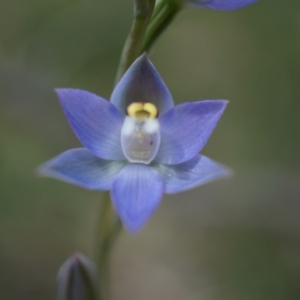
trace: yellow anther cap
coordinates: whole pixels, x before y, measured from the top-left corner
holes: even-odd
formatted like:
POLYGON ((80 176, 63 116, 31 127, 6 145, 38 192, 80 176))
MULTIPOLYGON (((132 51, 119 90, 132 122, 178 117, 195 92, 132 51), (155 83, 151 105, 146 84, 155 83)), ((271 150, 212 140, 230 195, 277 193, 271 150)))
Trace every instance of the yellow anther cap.
POLYGON ((149 102, 133 102, 135 103, 131 103, 127 108, 127 112, 128 116, 129 116, 136 119, 153 119, 157 117, 158 115, 158 111, 155 105, 149 102))

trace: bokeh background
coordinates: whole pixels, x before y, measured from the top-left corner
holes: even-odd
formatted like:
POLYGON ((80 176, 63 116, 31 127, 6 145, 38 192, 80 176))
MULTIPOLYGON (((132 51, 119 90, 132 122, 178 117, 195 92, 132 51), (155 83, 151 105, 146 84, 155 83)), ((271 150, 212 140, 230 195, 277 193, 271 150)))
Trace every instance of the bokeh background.
MULTIPOLYGON (((230 104, 203 153, 231 167, 236 173, 232 179, 212 183, 184 193, 164 197, 161 206, 142 232, 134 236, 123 232, 118 240, 112 256, 112 300, 154 299, 175 300, 292 300, 300 299, 300 104, 300 2, 296 0, 285 1, 261 0, 257 4, 237 11, 223 12, 201 9, 187 9, 181 12, 157 43, 151 54, 151 59, 169 87, 177 103, 202 99, 230 99, 230 104)), ((77 147, 79 143, 66 122, 53 90, 54 87, 73 87, 90 90, 109 99, 121 50, 131 24, 132 14, 132 1, 90 0, 0 0, 0 259, 0 298, 4 300, 47 300, 54 299, 57 269, 76 249, 93 259, 97 226, 102 194, 88 191, 50 179, 39 179, 34 176, 34 169, 41 163, 67 149, 77 147)))

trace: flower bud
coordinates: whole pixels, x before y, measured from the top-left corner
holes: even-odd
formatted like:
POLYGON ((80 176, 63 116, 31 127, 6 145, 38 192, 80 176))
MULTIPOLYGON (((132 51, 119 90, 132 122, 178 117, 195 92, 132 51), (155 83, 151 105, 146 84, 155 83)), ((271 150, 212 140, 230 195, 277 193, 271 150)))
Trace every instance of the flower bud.
POLYGON ((98 300, 98 277, 96 268, 94 264, 87 258, 83 255, 79 253, 76 253, 70 257, 61 267, 58 274, 57 285, 57 300, 98 300))

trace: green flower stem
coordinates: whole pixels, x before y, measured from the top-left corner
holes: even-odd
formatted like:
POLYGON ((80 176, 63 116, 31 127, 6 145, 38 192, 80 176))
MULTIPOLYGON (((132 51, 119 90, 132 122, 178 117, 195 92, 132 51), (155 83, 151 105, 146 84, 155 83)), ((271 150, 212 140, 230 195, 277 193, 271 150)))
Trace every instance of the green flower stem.
POLYGON ((116 238, 122 229, 122 225, 119 219, 115 213, 111 203, 110 196, 110 192, 106 192, 102 200, 102 205, 101 212, 99 220, 99 226, 96 239, 97 243, 97 264, 99 272, 100 278, 100 288, 101 300, 105 300, 109 299, 109 276, 110 278, 109 270, 109 266, 111 250, 116 238))
POLYGON ((165 5, 166 3, 167 2, 171 0, 156 0, 156 1, 153 13, 152 14, 150 22, 155 18, 165 5))
MULTIPOLYGON (((100 275, 101 282, 100 284, 101 300, 107 300, 109 297, 109 264, 111 251, 116 238, 122 227, 120 220, 116 215, 111 204, 109 191, 104 196, 99 223, 99 227, 96 238, 97 244, 97 263, 100 275)), ((117 73, 116 81, 117 83, 126 71, 138 56, 140 52, 147 27, 151 17, 155 4, 155 0, 134 0, 134 18, 131 30, 125 43, 117 73)))
POLYGON ((117 83, 126 71, 139 55, 140 55, 143 41, 147 28, 149 22, 155 5, 155 0, 134 0, 134 18, 132 26, 129 34, 125 43, 117 73, 116 82, 117 83))
MULTIPOLYGON (((163 30, 170 22, 180 9, 180 5, 174 3, 167 0, 158 1, 153 14, 155 0, 134 0, 134 20, 129 34, 125 43, 116 77, 116 81, 117 83, 126 71, 135 60, 143 51, 148 50, 163 30), (148 27, 150 20, 151 20, 150 26, 148 27)), ((112 206, 109 192, 106 192, 103 200, 103 204, 99 221, 99 227, 96 238, 97 244, 97 263, 100 275, 101 284, 100 285, 101 299, 105 300, 109 299, 109 264, 111 251, 116 238, 122 227, 120 220, 116 215, 112 206)))
POLYGON ((146 51, 149 51, 151 47, 158 38, 165 28, 170 24, 173 19, 182 8, 183 4, 179 1, 166 0, 162 0, 156 6, 145 36, 143 44, 141 50, 140 54, 146 51))

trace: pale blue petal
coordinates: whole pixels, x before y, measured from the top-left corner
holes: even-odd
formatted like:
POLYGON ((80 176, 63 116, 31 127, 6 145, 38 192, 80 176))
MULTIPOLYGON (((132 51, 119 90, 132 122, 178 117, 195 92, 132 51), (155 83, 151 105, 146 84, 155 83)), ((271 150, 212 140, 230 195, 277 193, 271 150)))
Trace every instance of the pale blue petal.
POLYGON ((164 165, 162 164, 155 167, 164 180, 165 186, 165 193, 175 193, 187 190, 206 183, 215 180, 227 177, 231 175, 232 171, 226 167, 204 156, 199 155, 186 162, 176 165, 164 165))
POLYGON ((204 7, 219 10, 233 10, 241 8, 246 6, 252 4, 258 0, 193 0, 195 1, 190 1, 189 4, 193 6, 204 7))
POLYGON ((89 189, 96 190, 107 190, 111 189, 112 183, 117 174, 119 173, 126 163, 121 161, 112 161, 100 159, 100 158, 83 148, 82 148, 68 150, 40 166, 37 171, 37 174, 42 176, 51 177, 70 183, 89 189))
POLYGON ((186 103, 176 106, 161 118, 159 119, 161 131, 161 143, 155 162, 170 164, 177 164, 188 160, 192 158, 202 150, 218 122, 228 102, 224 100, 207 100, 191 103, 186 103))
POLYGON ((124 157, 121 147, 120 140, 120 135, 121 129, 124 119, 117 109, 108 101, 96 95, 86 91, 75 89, 56 89, 57 94, 61 103, 64 112, 71 127, 83 145, 93 153, 101 158, 109 160, 122 160, 124 157))
POLYGON ((163 193, 163 182, 160 176, 152 167, 141 164, 127 164, 118 175, 113 183, 111 194, 113 203, 118 214, 125 226, 130 232, 134 233, 140 230, 141 228, 147 221, 153 213, 159 204, 163 193))
POLYGON ((174 106, 173 100, 171 94, 156 70, 145 54, 137 59, 126 72, 117 85, 112 93, 110 101, 124 114, 126 114, 126 110, 129 104, 133 102, 150 102, 156 105, 159 111, 159 114, 162 115, 174 106))

